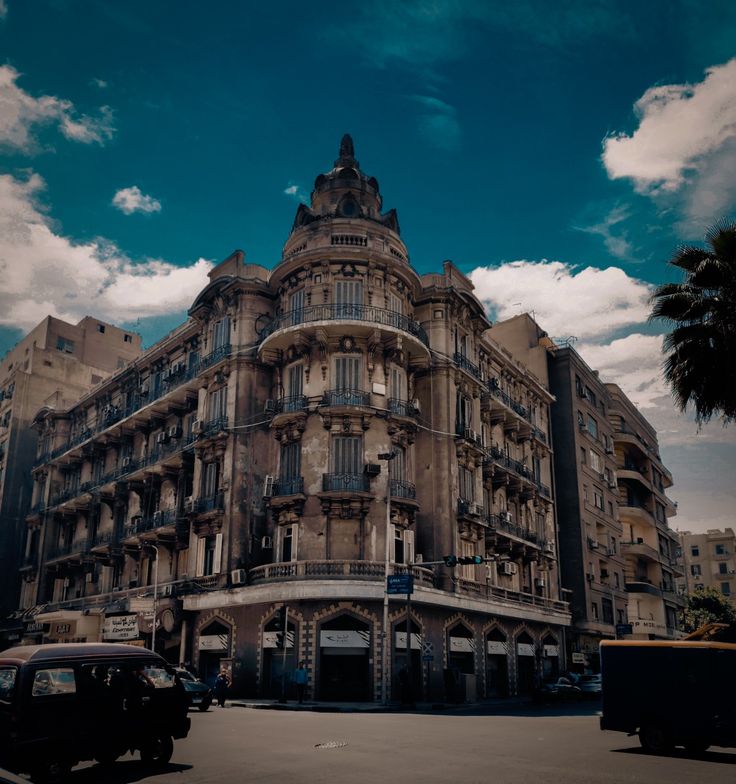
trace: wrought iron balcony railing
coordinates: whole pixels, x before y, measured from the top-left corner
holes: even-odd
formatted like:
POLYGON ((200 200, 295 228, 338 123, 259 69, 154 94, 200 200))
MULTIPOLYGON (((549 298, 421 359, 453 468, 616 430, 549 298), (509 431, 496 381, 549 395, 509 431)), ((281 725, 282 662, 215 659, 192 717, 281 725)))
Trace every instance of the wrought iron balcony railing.
POLYGON ((338 389, 336 390, 330 390, 324 393, 323 400, 323 405, 330 406, 366 406, 370 404, 370 394, 361 390, 349 389, 338 389))
POLYGON ((404 314, 393 311, 360 304, 324 304, 309 306, 293 310, 276 317, 261 333, 261 340, 265 340, 269 336, 279 330, 314 322, 336 320, 362 321, 395 328, 408 333, 415 337, 425 345, 429 345, 428 338, 424 329, 420 324, 404 314))
POLYGON ((370 487, 369 482, 369 478, 366 474, 339 473, 334 474, 323 474, 323 491, 326 492, 354 491, 359 492, 369 492, 370 487))
POLYGON ((390 493, 392 497, 401 498, 412 500, 416 500, 416 486, 413 484, 404 480, 394 479, 390 479, 390 493))
POLYGON ((275 408, 275 414, 286 413, 292 413, 302 411, 308 407, 308 398, 304 395, 283 397, 276 401, 275 408))
POLYGON ((482 381, 482 375, 479 367, 468 359, 467 357, 459 352, 455 352, 453 358, 455 365, 464 370, 477 379, 482 381))
POLYGON ((196 504, 196 510, 198 514, 214 511, 220 511, 224 510, 224 493, 221 490, 214 495, 197 499, 196 504))
POLYGON ((512 519, 508 518, 503 515, 493 514, 489 514, 487 518, 487 522, 490 529, 496 531, 502 531, 523 540, 535 544, 539 544, 543 540, 536 532, 518 525, 512 519))
POLYGON ((388 409, 391 414, 408 417, 416 417, 418 412, 412 402, 396 398, 388 398, 388 409))
POLYGON ((274 481, 272 493, 273 496, 287 496, 305 493, 304 492, 304 478, 300 476, 298 477, 280 478, 274 481))

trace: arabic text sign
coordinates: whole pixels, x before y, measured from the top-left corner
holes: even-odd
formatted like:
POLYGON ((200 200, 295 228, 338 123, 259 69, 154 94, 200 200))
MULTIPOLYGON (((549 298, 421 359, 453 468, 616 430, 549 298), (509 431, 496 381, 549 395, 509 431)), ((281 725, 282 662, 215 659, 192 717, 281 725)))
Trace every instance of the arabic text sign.
POLYGON ((320 633, 320 646, 328 648, 369 648, 369 632, 365 632, 349 630, 322 630, 320 633))
POLYGON ((103 640, 126 640, 135 639, 139 636, 138 617, 136 614, 119 616, 113 616, 105 618, 103 628, 103 640))

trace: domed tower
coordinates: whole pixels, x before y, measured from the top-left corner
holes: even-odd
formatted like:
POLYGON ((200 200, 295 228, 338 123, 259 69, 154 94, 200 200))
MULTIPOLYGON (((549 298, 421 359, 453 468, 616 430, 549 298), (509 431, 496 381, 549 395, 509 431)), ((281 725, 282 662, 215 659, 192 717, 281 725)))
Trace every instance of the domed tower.
MULTIPOLYGON (((267 485, 269 534, 273 544, 273 560, 285 576, 305 578, 301 595, 310 596, 307 575, 382 580, 386 553, 391 564, 407 564, 414 559, 416 510, 414 445, 418 412, 414 397, 416 371, 429 365, 428 335, 414 317, 414 303, 421 293, 420 276, 409 266, 395 211, 384 213, 377 180, 361 172, 350 137, 345 135, 334 168, 316 178, 310 206, 300 205, 280 262, 271 273, 270 284, 276 295, 275 317, 260 331, 259 360, 273 367, 272 416, 270 423, 276 453, 270 464, 279 467, 267 485)), ((337 610, 323 618, 321 629, 339 628, 370 639, 365 660, 380 658, 380 603, 369 600, 369 591, 349 616, 337 610)), ((252 571, 254 581, 267 580, 275 565, 269 564, 252 571)), ((371 679, 362 698, 380 694, 381 684, 371 679)), ((314 602, 321 595, 315 582, 314 602)))

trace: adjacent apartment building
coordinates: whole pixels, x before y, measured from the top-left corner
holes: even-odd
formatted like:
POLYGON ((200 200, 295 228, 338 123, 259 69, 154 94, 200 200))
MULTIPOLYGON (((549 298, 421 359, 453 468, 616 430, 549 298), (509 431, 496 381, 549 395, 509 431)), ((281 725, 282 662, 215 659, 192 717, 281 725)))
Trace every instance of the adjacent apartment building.
MULTIPOLYGON (((30 508, 33 487, 31 471, 37 453, 37 432, 29 426, 40 407, 65 408, 120 367, 129 364, 140 352, 140 336, 91 317, 86 317, 75 325, 47 316, 0 361, 0 551, 3 555, 3 568, 0 572, 0 617, 4 617, 17 608, 20 585, 17 578, 23 555, 25 517, 30 508)), ((10 623, 3 633, 6 639, 17 639, 21 630, 18 623, 10 623)))
POLYGON ((733 529, 727 527, 725 530, 711 529, 699 534, 687 531, 679 532, 683 561, 683 574, 681 579, 685 592, 689 593, 702 588, 713 588, 733 603, 736 602, 736 535, 733 529))
POLYGON ((686 600, 677 590, 676 579, 683 576, 678 534, 669 527, 668 520, 676 514, 676 505, 666 496, 666 489, 674 484, 670 471, 663 465, 660 455, 656 431, 631 402, 617 385, 608 383, 606 387, 610 398, 609 417, 613 430, 619 498, 619 518, 623 527, 622 551, 626 560, 626 589, 628 597, 628 622, 634 639, 676 638, 680 635, 678 618, 686 600))
POLYGON ((551 389, 557 399, 552 411, 552 422, 562 585, 569 593, 573 622, 569 637, 571 669, 582 672, 585 668, 600 671, 599 645, 602 639, 616 639, 616 627, 626 622, 628 599, 625 561, 623 551, 623 526, 619 518, 619 491, 613 426, 609 419, 611 402, 607 387, 571 345, 561 345, 548 352, 551 389))
MULTIPOLYGON (((40 407, 33 422, 39 437, 31 512, 28 517, 22 605, 30 622, 28 640, 133 639, 150 645, 155 622, 155 648, 172 662, 189 661, 206 678, 223 666, 231 667, 237 693, 277 696, 283 670, 306 660, 311 694, 322 699, 375 700, 395 694, 399 667, 410 663, 417 695, 440 697, 448 691, 471 698, 531 692, 535 679, 564 669, 564 631, 570 624, 569 606, 560 596, 550 441, 550 394, 546 364, 535 358, 534 371, 497 340, 470 281, 448 261, 439 273, 420 275, 411 267, 394 209, 384 213, 377 180, 362 173, 347 135, 332 169, 316 178, 309 206, 300 204, 281 259, 272 270, 249 264, 239 250, 210 272, 210 283, 193 302, 187 322, 71 406, 40 407), (410 605, 402 594, 384 602, 385 571, 415 578, 410 605), (483 561, 451 568, 436 562, 451 554, 483 561)), ((529 320, 529 332, 543 342, 542 332, 529 320)))

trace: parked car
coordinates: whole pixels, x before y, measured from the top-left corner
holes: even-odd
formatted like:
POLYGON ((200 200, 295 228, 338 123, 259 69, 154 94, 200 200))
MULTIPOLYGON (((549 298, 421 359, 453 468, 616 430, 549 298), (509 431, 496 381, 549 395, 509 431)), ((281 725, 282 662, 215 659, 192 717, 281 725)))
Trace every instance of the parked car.
POLYGON ((107 643, 75 643, 15 647, 0 653, 0 764, 17 773, 30 773, 33 782, 63 782, 74 765, 83 760, 95 760, 108 765, 127 752, 138 750, 144 763, 163 766, 171 759, 174 738, 186 738, 190 727, 186 692, 172 667, 156 654, 140 647, 107 643))
POLYGON ((176 673, 183 686, 187 696, 190 707, 195 707, 204 713, 211 706, 213 699, 213 693, 209 686, 185 669, 177 668, 176 673))
POLYGON ((590 675, 580 675, 576 681, 576 685, 580 688, 583 697, 594 699, 600 698, 602 690, 602 679, 600 674, 592 674, 590 675))
POLYGON ((556 702, 580 699, 582 694, 581 689, 577 686, 572 684, 568 678, 564 677, 556 678, 558 679, 545 681, 534 691, 533 697, 535 702, 556 702))

